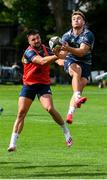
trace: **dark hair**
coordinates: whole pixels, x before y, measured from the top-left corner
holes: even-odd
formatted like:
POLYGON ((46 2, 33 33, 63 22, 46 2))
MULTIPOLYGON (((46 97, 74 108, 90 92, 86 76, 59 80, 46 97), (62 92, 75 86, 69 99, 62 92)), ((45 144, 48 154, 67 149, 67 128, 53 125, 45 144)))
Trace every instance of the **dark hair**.
POLYGON ((71 16, 73 17, 75 15, 79 15, 86 21, 85 15, 83 14, 84 13, 79 10, 75 11, 74 11, 71 16))
POLYGON ((27 37, 31 36, 29 35, 34 35, 39 34, 39 30, 35 29, 29 29, 27 33, 27 37))

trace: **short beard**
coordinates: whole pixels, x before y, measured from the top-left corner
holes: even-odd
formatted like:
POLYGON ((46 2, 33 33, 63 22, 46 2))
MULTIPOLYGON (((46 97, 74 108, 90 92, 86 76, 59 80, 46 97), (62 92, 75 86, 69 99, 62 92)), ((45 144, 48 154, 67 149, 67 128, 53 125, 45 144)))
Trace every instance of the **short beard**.
POLYGON ((42 44, 39 44, 35 45, 35 48, 40 49, 41 45, 42 44))

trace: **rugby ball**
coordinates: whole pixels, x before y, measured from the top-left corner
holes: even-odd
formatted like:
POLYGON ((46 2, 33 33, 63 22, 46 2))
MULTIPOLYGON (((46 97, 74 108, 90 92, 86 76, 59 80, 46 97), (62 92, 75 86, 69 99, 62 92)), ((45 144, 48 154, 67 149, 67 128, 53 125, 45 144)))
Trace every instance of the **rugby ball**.
POLYGON ((49 41, 49 45, 50 49, 57 48, 61 46, 61 38, 59 36, 56 36, 52 37, 49 41))

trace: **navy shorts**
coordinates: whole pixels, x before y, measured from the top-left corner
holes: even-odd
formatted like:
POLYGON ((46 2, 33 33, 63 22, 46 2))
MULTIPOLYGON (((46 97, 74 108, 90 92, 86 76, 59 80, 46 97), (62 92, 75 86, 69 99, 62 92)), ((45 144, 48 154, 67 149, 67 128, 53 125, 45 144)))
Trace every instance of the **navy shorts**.
POLYGON ((32 100, 34 100, 36 96, 36 94, 38 98, 43 95, 46 94, 52 94, 50 87, 50 85, 40 84, 36 84, 32 85, 23 85, 22 89, 19 96, 30 98, 32 100))
POLYGON ((85 63, 80 61, 76 61, 75 58, 73 58, 67 57, 64 62, 64 69, 68 74, 68 69, 70 65, 74 63, 78 64, 81 68, 82 69, 82 73, 81 77, 83 77, 87 79, 89 78, 91 71, 91 65, 87 64, 85 64, 85 63))

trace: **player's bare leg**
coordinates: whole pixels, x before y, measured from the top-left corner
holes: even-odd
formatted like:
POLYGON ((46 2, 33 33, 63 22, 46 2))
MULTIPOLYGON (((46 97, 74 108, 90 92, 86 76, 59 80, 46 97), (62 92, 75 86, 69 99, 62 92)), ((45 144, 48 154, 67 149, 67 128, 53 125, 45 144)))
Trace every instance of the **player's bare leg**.
POLYGON ((21 133, 22 130, 24 125, 24 120, 27 113, 32 103, 32 100, 28 98, 22 97, 19 98, 18 107, 18 112, 16 120, 13 127, 13 131, 11 137, 10 143, 8 149, 9 152, 17 150, 16 149, 16 142, 18 138, 20 133, 21 133))
POLYGON ((67 146, 70 147, 72 144, 72 139, 70 133, 70 132, 61 116, 56 110, 54 107, 52 97, 50 94, 46 94, 40 97, 40 101, 44 109, 48 111, 57 124, 59 124, 61 127, 63 131, 65 138, 67 146))
POLYGON ((85 97, 81 97, 82 92, 84 87, 85 87, 87 83, 87 79, 86 78, 82 78, 81 75, 82 71, 80 66, 77 64, 72 64, 69 68, 69 73, 71 77, 72 75, 72 83, 73 95, 70 101, 70 103, 68 113, 66 119, 66 121, 70 124, 72 123, 73 117, 73 113, 75 112, 76 108, 80 108, 81 104, 85 102, 88 99, 85 97))

